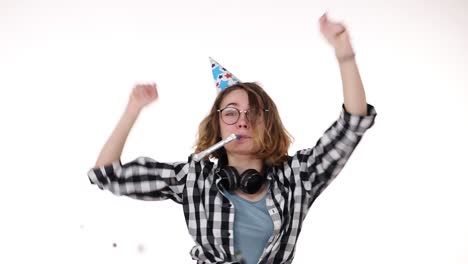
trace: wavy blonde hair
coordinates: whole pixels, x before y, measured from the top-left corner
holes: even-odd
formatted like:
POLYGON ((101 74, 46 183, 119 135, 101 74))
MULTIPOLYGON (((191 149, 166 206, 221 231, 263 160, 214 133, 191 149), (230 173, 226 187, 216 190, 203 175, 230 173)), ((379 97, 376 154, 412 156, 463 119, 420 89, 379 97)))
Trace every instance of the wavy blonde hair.
MULTIPOLYGON (((282 124, 276 105, 268 94, 256 83, 249 82, 245 83, 240 83, 230 86, 219 93, 208 115, 200 122, 197 138, 195 145, 195 153, 203 151, 221 140, 220 123, 219 115, 217 110, 220 109, 222 100, 231 92, 237 90, 244 90, 248 95, 250 109, 254 109, 259 113, 256 118, 263 118, 265 126, 262 133, 255 125, 252 125, 255 150, 251 155, 263 160, 269 165, 278 165, 286 160, 289 147, 293 141, 292 137, 282 124), (262 111, 266 109, 269 111, 262 111)), ((220 148, 204 159, 213 158, 220 159, 226 152, 225 148, 220 148)), ((257 120, 249 120, 250 124, 255 124, 257 120)))

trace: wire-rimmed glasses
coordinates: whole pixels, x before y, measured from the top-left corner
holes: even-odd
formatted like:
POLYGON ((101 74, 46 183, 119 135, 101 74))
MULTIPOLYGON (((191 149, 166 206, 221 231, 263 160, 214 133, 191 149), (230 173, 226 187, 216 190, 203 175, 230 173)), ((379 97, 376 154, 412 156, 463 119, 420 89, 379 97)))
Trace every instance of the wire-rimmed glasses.
MULTIPOLYGON (((259 113, 257 109, 240 110, 234 107, 229 106, 222 109, 218 109, 217 111, 221 116, 221 118, 225 124, 230 125, 237 123, 240 118, 241 114, 244 113, 247 120, 249 122, 256 119, 260 113, 259 113)), ((267 112, 270 110, 266 109, 261 109, 265 112, 267 112)))

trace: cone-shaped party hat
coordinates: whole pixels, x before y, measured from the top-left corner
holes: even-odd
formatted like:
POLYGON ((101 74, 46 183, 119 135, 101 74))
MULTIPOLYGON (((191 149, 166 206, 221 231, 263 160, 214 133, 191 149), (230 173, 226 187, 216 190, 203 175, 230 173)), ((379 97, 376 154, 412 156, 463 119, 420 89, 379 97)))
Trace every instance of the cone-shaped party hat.
POLYGON ((210 56, 210 60, 212 69, 213 77, 215 81, 216 87, 218 90, 218 92, 221 91, 230 86, 240 82, 240 80, 231 73, 212 58, 210 56))

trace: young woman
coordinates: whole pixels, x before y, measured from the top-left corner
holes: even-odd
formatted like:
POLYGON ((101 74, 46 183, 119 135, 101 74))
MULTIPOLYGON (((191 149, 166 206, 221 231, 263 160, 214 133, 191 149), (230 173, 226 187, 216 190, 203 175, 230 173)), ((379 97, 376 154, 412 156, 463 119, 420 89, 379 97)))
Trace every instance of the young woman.
POLYGON ((186 162, 162 163, 147 157, 140 157, 126 164, 121 163, 120 158, 125 141, 142 108, 159 98, 156 85, 138 85, 133 89, 126 110, 113 133, 103 148, 94 167, 87 173, 91 182, 118 195, 124 195, 143 200, 156 200, 171 199, 183 206, 187 227, 195 243, 190 253, 192 257, 198 264, 213 263, 291 263, 294 257, 296 243, 309 208, 318 196, 340 172, 367 129, 373 125, 376 114, 374 107, 366 102, 365 94, 347 32, 342 24, 330 22, 325 15, 320 18, 321 32, 334 48, 340 68, 343 86, 344 102, 339 118, 328 128, 313 147, 298 151, 291 156, 287 153, 291 140, 281 121, 275 103, 258 84, 237 82, 219 93, 208 115, 200 124, 196 149, 196 154, 234 133, 239 137, 196 162, 191 155, 186 162))

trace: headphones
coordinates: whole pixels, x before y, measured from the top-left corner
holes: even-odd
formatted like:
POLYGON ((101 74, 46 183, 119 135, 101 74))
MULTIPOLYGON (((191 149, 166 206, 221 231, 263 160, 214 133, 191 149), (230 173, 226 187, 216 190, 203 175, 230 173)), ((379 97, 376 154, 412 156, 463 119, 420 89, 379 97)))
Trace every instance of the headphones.
POLYGON ((239 175, 238 171, 234 167, 230 166, 226 166, 221 168, 216 171, 216 175, 221 178, 220 183, 225 189, 229 191, 233 191, 239 189, 245 193, 251 194, 255 194, 262 186, 267 178, 254 169, 248 169, 239 175))

